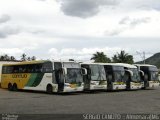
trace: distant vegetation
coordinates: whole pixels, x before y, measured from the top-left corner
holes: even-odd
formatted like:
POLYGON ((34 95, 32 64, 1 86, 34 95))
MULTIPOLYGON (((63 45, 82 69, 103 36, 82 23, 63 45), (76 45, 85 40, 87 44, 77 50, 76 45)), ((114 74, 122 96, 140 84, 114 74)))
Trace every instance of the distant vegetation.
POLYGON ((0 57, 0 61, 31 61, 36 60, 36 57, 35 56, 29 57, 28 57, 24 52, 21 56, 20 60, 16 59, 14 56, 10 56, 6 54, 5 55, 1 55, 0 57))
MULTIPOLYGON (((110 63, 112 62, 113 63, 127 63, 132 64, 134 63, 133 56, 128 53, 127 53, 124 50, 120 51, 121 52, 115 54, 112 58, 106 57, 108 56, 103 53, 105 52, 97 52, 93 54, 91 60, 94 60, 94 62, 110 63)), ((6 54, 5 55, 1 55, 0 57, 0 61, 31 61, 36 60, 36 57, 34 56, 31 57, 26 55, 24 52, 20 57, 20 59, 16 59, 14 56, 10 56, 6 54)), ((146 59, 145 62, 147 64, 155 65, 156 66, 160 69, 160 53, 157 53, 152 56, 146 59)), ((143 61, 139 61, 141 62, 137 62, 135 63, 142 64, 143 64, 143 61)))
MULTIPOLYGON (((157 66, 160 70, 160 53, 157 53, 152 56, 146 59, 145 62, 147 64, 151 64, 157 66)), ((138 62, 135 62, 141 64, 144 62, 142 61, 138 62)))
POLYGON ((109 62, 118 63, 126 63, 133 64, 134 62, 133 57, 134 56, 130 55, 123 50, 121 51, 119 52, 121 53, 118 53, 114 55, 113 55, 112 59, 108 58, 107 55, 104 54, 104 52, 96 52, 96 53, 92 55, 94 56, 90 59, 95 61, 94 62, 111 63, 109 62))
POLYGON ((108 63, 112 62, 111 61, 111 59, 107 57, 104 53, 105 52, 96 52, 96 53, 92 55, 94 56, 90 59, 95 61, 94 62, 108 63))

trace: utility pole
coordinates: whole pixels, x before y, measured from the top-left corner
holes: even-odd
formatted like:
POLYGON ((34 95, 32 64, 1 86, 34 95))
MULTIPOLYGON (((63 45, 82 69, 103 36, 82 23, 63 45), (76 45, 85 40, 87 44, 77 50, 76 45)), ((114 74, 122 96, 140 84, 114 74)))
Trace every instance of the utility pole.
POLYGON ((145 58, 146 60, 145 55, 146 54, 145 51, 141 52, 136 51, 137 55, 138 53, 142 59, 143 63, 144 65, 145 63, 145 58))

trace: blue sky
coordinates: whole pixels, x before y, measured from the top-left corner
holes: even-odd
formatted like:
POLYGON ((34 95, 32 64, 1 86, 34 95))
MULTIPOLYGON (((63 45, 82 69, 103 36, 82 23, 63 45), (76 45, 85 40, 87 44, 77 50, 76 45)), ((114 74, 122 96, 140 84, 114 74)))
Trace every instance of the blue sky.
POLYGON ((135 61, 141 60, 141 56, 137 54, 137 51, 141 52, 146 51, 146 58, 154 54, 152 53, 160 52, 160 0, 0 0, 0 42, 1 40, 0 49, 0 55, 7 54, 12 55, 19 59, 22 53, 26 53, 29 57, 35 55, 39 59, 56 59, 67 60, 71 58, 78 60, 86 61, 90 59, 93 53, 99 51, 103 51, 107 56, 112 57, 113 55, 121 50, 125 50, 130 54, 134 55, 135 61))

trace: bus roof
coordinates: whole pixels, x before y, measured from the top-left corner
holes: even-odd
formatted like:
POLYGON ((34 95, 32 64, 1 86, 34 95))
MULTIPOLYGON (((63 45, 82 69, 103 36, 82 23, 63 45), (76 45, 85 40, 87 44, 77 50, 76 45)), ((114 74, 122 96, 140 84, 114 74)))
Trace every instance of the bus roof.
POLYGON ((38 60, 36 61, 29 61, 19 62, 15 63, 17 62, 8 64, 7 62, 7 64, 3 64, 3 66, 7 66, 16 65, 20 65, 33 64, 43 63, 48 62, 55 62, 68 63, 78 63, 74 61, 57 61, 43 60, 38 60))
POLYGON ((125 63, 115 63, 118 65, 128 68, 138 68, 134 65, 133 65, 125 63))
POLYGON ((34 64, 38 63, 36 64, 41 63, 47 62, 47 60, 41 60, 39 61, 29 61, 19 62, 15 63, 17 62, 9 64, 3 64, 3 66, 7 66, 16 65, 21 65, 30 64, 34 64))
POLYGON ((157 67, 155 65, 145 64, 133 64, 137 66, 142 66, 151 67, 154 66, 152 67, 157 67))
POLYGON ((102 65, 107 65, 116 66, 120 67, 120 66, 124 67, 121 65, 116 64, 118 63, 98 63, 102 65))
POLYGON ((19 63, 16 61, 0 61, 0 65, 6 64, 10 64, 19 63))
POLYGON ((79 63, 82 65, 86 64, 89 65, 102 65, 100 63, 96 63, 87 62, 83 63, 79 63))

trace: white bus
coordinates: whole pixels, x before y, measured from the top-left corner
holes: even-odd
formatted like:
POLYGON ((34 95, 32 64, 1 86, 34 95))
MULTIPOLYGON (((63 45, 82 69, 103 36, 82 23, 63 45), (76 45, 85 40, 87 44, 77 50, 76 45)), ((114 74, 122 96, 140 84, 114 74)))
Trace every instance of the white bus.
POLYGON ((7 88, 10 90, 16 90, 20 89, 27 90, 46 91, 47 93, 58 92, 60 93, 65 92, 70 92, 83 91, 84 87, 82 72, 82 70, 80 64, 75 62, 70 62, 52 61, 33 61, 29 62, 23 62, 16 64, 9 64, 3 65, 2 70, 2 76, 1 87, 3 88, 7 88))
POLYGON ((84 89, 85 91, 98 90, 107 90, 107 81, 105 72, 104 67, 104 66, 97 63, 81 63, 81 67, 86 69, 87 71, 87 75, 85 75, 83 76, 84 84, 84 89))
POLYGON ((124 79, 126 82, 126 86, 127 84, 126 89, 128 90, 141 89, 142 88, 142 84, 140 78, 139 72, 138 68, 134 65, 132 65, 124 63, 116 63, 119 65, 123 66, 125 70, 125 74, 124 79))
POLYGON ((118 65, 114 63, 102 63, 103 67, 104 66, 106 74, 107 80, 107 84, 108 90, 125 90, 126 88, 126 83, 124 79, 124 75, 125 71, 123 66, 118 65))
POLYGON ((159 87, 160 83, 158 77, 158 70, 156 66, 147 64, 135 64, 140 70, 144 72, 144 76, 143 74, 140 74, 141 80, 143 81, 144 85, 143 84, 143 89, 150 88, 154 88, 159 87))

